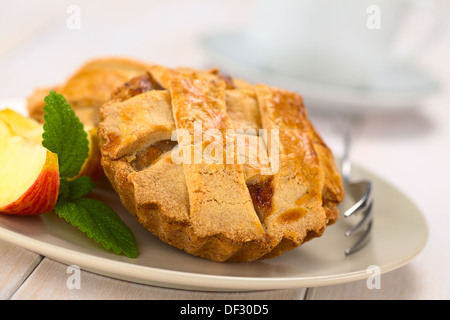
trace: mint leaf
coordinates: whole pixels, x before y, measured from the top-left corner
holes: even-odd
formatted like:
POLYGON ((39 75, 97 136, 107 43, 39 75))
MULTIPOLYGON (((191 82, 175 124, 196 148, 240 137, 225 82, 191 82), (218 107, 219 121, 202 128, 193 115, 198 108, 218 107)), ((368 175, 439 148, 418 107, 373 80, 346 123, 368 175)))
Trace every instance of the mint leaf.
POLYGON ((126 224, 120 218, 117 213, 104 203, 94 199, 86 198, 81 198, 70 201, 58 201, 55 207, 55 213, 80 230, 88 235, 88 237, 94 239, 97 243, 101 243, 107 250, 113 250, 117 255, 122 253, 131 258, 136 258, 138 254, 137 244, 133 234, 126 224))
POLYGON ((91 178, 87 176, 81 176, 74 180, 69 181, 69 198, 70 200, 74 200, 79 199, 87 195, 93 190, 94 190, 96 186, 95 185, 91 178))
POLYGON ((50 91, 49 95, 46 96, 44 100, 46 104, 44 107, 44 121, 43 146, 58 155, 60 178, 71 178, 77 175, 80 171, 85 160, 89 154, 89 142, 83 125, 65 98, 60 94, 50 91))
POLYGON ((68 199, 70 195, 70 191, 69 182, 67 179, 60 179, 60 185, 59 190, 58 201, 64 201, 68 199))
POLYGON ((73 180, 61 179, 60 181, 59 200, 76 200, 81 198, 88 194, 96 188, 95 184, 90 177, 86 176, 81 176, 73 180))

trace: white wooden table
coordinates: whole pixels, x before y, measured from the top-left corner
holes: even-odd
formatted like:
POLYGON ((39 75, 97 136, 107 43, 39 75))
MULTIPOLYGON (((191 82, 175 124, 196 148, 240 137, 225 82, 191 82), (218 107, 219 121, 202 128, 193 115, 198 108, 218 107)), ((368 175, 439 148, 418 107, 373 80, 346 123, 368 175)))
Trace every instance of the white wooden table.
MULTIPOLYGON (((70 290, 66 282, 69 276, 66 265, 4 241, 0 241, 0 299, 160 299, 225 300, 265 299, 272 300, 333 299, 450 299, 450 231, 450 217, 448 208, 450 169, 450 30, 446 30, 441 42, 430 50, 421 62, 442 83, 442 90, 425 101, 419 109, 400 115, 378 115, 365 119, 354 141, 353 160, 392 184, 413 200, 422 211, 428 223, 429 237, 426 247, 412 262, 381 277, 381 288, 369 290, 365 280, 325 287, 248 292, 205 292, 180 290, 150 286, 119 280, 81 270, 82 288, 70 290)), ((251 9, 250 4, 242 5, 240 1, 207 1, 177 2, 178 13, 169 17, 170 5, 152 1, 134 5, 140 8, 132 15, 119 15, 125 9, 116 3, 110 15, 97 15, 103 8, 90 6, 85 1, 78 1, 82 16, 81 29, 69 30, 66 25, 68 14, 66 10, 70 3, 42 1, 37 8, 32 1, 3 1, 0 5, 0 43, 4 44, 0 50, 0 98, 26 96, 37 86, 58 83, 88 58, 103 55, 122 54, 170 65, 203 66, 208 59, 196 44, 196 35, 231 24, 235 26, 245 25, 251 9), (216 13, 210 15, 201 13, 200 9, 216 13), (132 23, 140 25, 135 29, 131 28, 132 23), (100 21, 92 21, 101 16, 100 21)), ((329 120, 312 112, 312 119, 337 155, 342 153, 342 137, 329 120)))

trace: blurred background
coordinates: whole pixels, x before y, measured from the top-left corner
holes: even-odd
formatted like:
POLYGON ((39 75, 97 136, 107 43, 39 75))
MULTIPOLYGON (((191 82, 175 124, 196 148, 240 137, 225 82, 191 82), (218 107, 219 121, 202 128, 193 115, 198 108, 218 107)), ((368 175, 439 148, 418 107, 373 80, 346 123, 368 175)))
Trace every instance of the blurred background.
POLYGON ((37 86, 54 84, 62 81, 83 63, 94 57, 119 55, 170 66, 184 65, 201 68, 219 66, 226 72, 257 82, 265 82, 301 92, 310 102, 311 108, 322 108, 331 101, 333 105, 342 104, 345 109, 362 106, 399 109, 436 90, 440 81, 432 72, 430 64, 444 63, 449 49, 441 44, 448 43, 449 2, 445 0, 395 0, 342 0, 338 1, 326 0, 249 0, 243 1, 231 0, 105 1, 6 0, 0 3, 0 97, 25 96, 37 86))
POLYGON ((221 29, 231 28, 244 29, 249 20, 255 1, 181 0, 157 1, 152 0, 108 1, 65 1, 46 0, 40 1, 1 1, 0 8, 0 68, 2 72, 0 82, 0 97, 9 96, 23 96, 29 94, 34 87, 63 81, 81 65, 91 58, 119 55, 170 66, 186 65, 196 67, 206 67, 208 57, 200 45, 200 38, 221 29))

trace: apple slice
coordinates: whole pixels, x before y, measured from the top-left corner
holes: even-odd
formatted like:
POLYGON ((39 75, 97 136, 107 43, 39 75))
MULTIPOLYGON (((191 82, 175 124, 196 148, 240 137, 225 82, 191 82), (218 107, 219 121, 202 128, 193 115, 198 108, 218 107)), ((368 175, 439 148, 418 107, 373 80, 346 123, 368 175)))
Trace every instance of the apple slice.
MULTIPOLYGON (((0 111, 0 120, 3 120, 12 130, 12 134, 17 135, 31 139, 42 144, 43 125, 34 119, 27 117, 9 108, 6 108, 0 111)), ((88 135, 89 145, 89 155, 82 167, 79 174, 75 177, 73 179, 83 175, 91 177, 94 181, 98 181, 103 175, 103 170, 101 166, 101 157, 98 142, 97 127, 85 128, 88 135)))
POLYGON ((8 124, 16 135, 17 135, 29 138, 39 143, 42 143, 43 125, 35 120, 25 116, 13 110, 7 108, 0 111, 0 118, 8 124))
POLYGON ((0 149, 2 150, 4 149, 2 149, 4 145, 6 146, 8 140, 14 133, 10 126, 7 123, 3 122, 0 118, 0 149))
POLYGON ((24 215, 33 215, 45 213, 52 210, 58 198, 59 192, 59 176, 58 159, 56 154, 49 151, 40 144, 30 139, 15 135, 1 134, 0 139, 0 212, 9 214, 24 215))

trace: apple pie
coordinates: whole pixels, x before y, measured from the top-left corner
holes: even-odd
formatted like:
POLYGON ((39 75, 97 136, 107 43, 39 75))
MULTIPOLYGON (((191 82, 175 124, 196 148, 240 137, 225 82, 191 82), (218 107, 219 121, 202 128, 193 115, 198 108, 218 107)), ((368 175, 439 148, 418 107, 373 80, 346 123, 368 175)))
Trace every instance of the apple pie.
POLYGON ((50 87, 44 87, 36 89, 27 99, 27 108, 30 117, 42 123, 44 122, 44 99, 51 89, 63 95, 70 104, 79 118, 86 128, 90 129, 97 126, 99 119, 98 115, 100 106, 104 103, 110 100, 112 92, 131 78, 146 72, 147 68, 146 64, 142 62, 134 60, 116 57, 95 59, 88 62, 83 65, 71 76, 64 83, 50 87))
POLYGON ((342 181, 331 152, 308 118, 301 96, 296 93, 262 84, 255 85, 223 75, 218 69, 199 70, 151 65, 141 74, 115 90, 111 100, 101 106, 98 130, 103 169, 124 205, 136 218, 138 222, 163 241, 190 254, 219 262, 244 262, 275 257, 323 234, 326 227, 337 221, 339 214, 337 206, 343 199, 342 181))

